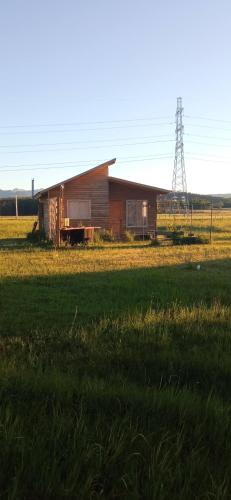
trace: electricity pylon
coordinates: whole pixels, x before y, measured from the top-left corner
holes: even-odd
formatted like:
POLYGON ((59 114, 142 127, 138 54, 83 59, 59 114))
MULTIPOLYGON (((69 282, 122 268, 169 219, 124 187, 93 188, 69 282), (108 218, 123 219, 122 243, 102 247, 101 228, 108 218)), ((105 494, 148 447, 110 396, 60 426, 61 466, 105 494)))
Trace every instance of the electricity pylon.
POLYGON ((176 130, 175 128, 176 136, 175 155, 173 175, 172 186, 171 209, 173 213, 181 212, 182 213, 188 213, 189 206, 188 201, 187 188, 185 167, 184 154, 184 150, 183 135, 184 131, 183 120, 183 115, 182 98, 178 96, 177 100, 176 121, 176 130))

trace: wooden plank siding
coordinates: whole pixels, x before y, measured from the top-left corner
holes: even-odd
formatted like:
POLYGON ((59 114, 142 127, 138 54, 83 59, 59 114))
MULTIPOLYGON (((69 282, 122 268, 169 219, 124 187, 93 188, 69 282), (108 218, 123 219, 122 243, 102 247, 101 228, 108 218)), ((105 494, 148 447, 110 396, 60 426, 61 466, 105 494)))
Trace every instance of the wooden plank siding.
POLYGON ((139 187, 129 185, 124 182, 124 184, 120 183, 114 182, 109 178, 109 193, 110 217, 109 226, 112 227, 115 217, 113 213, 113 206, 116 208, 115 202, 121 202, 121 208, 122 214, 120 227, 121 237, 127 229, 131 231, 136 234, 142 234, 143 231, 143 227, 134 227, 126 228, 126 200, 147 200, 148 204, 148 224, 145 228, 145 232, 150 231, 156 231, 157 201, 157 192, 139 187))
MULTIPOLYGON (((74 178, 64 184, 62 191, 62 204, 60 201, 61 196, 60 185, 53 188, 40 197, 40 201, 42 202, 50 198, 57 197, 62 215, 60 218, 60 226, 63 226, 63 219, 68 217, 67 208, 67 204, 68 200, 91 200, 91 219, 70 219, 70 225, 76 228, 79 224, 87 226, 99 226, 107 229, 109 220, 108 213, 109 215, 109 197, 108 174, 108 166, 104 166, 95 170, 87 172, 83 176, 74 178)), ((42 228, 42 219, 40 222, 42 228)))
POLYGON ((87 173, 83 176, 75 179, 64 185, 63 195, 64 201, 64 217, 68 217, 67 212, 67 200, 91 200, 91 218, 82 220, 73 219, 69 221, 73 227, 77 226, 81 221, 83 225, 89 226, 89 225, 107 228, 108 226, 109 198, 108 175, 108 167, 105 166, 92 172, 87 173))
MULTIPOLYGON (((108 176, 108 167, 114 164, 117 159, 112 159, 95 167, 40 192, 36 196, 39 200, 39 227, 41 231, 45 231, 47 237, 51 237, 51 232, 53 241, 58 245, 60 244, 60 230, 64 225, 64 219, 70 219, 70 227, 86 226, 97 226, 103 229, 112 229, 114 235, 120 239, 127 228, 136 234, 141 234, 156 230, 157 206, 157 195, 168 192, 168 191, 152 186, 132 182, 108 176), (133 200, 146 201, 148 210, 147 217, 147 225, 140 227, 127 227, 126 210, 128 200, 133 200), (54 218, 51 212, 52 199, 56 201, 56 229, 54 226, 54 218), (85 218, 70 218, 70 214, 74 217, 84 215, 85 218), (73 201, 90 202, 89 203, 67 203, 73 201)), ((142 205, 137 213, 136 208, 134 213, 139 214, 142 209, 142 205)), ((143 221, 139 215, 139 224, 143 221)))

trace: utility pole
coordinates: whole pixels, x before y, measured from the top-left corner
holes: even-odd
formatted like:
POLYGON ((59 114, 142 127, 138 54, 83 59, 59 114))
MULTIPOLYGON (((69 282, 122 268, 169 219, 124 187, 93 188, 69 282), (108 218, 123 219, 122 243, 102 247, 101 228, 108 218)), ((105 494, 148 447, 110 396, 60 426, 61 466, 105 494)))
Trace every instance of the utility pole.
POLYGON ((34 198, 34 177, 32 180, 32 198, 34 198))
POLYGON ((15 201, 15 213, 17 219, 18 217, 18 198, 16 194, 15 201))
POLYGON ((182 98, 178 96, 177 101, 177 108, 175 117, 176 127, 175 131, 176 135, 175 154, 173 175, 172 186, 171 209, 173 213, 180 212, 188 213, 189 205, 188 201, 187 188, 185 167, 184 154, 184 150, 183 135, 184 131, 183 120, 183 115, 182 98))

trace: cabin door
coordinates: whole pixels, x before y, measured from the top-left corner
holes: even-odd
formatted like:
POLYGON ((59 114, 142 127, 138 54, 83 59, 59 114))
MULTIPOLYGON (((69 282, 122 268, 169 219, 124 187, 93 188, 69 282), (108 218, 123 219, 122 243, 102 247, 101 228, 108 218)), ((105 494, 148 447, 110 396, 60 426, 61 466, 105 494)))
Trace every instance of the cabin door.
POLYGON ((110 225, 113 235, 117 238, 121 237, 122 232, 122 228, 123 206, 122 201, 111 201, 110 203, 109 216, 110 221, 110 225))

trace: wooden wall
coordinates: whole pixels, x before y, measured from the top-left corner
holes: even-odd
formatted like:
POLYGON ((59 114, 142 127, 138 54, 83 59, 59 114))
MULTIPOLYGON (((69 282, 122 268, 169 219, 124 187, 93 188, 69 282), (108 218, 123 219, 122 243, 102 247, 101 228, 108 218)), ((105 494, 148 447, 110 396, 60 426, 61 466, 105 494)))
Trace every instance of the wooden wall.
POLYGON ((40 229, 47 229, 49 223, 46 219, 47 213, 47 204, 49 204, 49 199, 57 198, 58 215, 57 216, 57 235, 59 232, 59 228, 64 225, 64 218, 68 218, 67 211, 67 200, 91 200, 91 218, 87 220, 82 220, 70 219, 70 224, 73 228, 81 224, 85 226, 98 226, 104 229, 112 229, 116 236, 121 237, 126 229, 126 200, 147 200, 148 204, 148 227, 128 228, 137 234, 142 234, 143 230, 148 231, 156 231, 157 205, 157 196, 160 191, 129 185, 126 181, 119 183, 114 181, 108 177, 108 166, 103 166, 75 178, 63 184, 63 188, 59 185, 40 196, 39 203, 40 204, 39 217, 40 229), (44 207, 41 211, 41 203, 44 207))
MULTIPOLYGON (((63 226, 63 218, 67 218, 67 200, 91 200, 91 219, 80 219, 82 220, 71 219, 69 224, 73 227, 78 226, 80 222, 84 225, 99 226, 103 228, 108 228, 109 200, 108 171, 108 166, 104 166, 93 171, 77 177, 63 184, 62 201, 60 204, 62 213, 60 219, 60 225, 63 226)), ((58 187, 51 189, 41 198, 41 202, 47 198, 57 197, 59 201, 61 195, 60 184, 58 187)))
MULTIPOLYGON (((134 187, 128 184, 124 183, 125 184, 114 182, 109 179, 109 194, 110 214, 109 227, 113 226, 113 222, 114 217, 113 210, 113 205, 118 212, 118 210, 114 202, 121 201, 121 215, 122 213, 120 229, 121 236, 126 229, 126 200, 148 200, 148 227, 145 227, 145 230, 156 230, 157 204, 157 196, 158 192, 153 191, 140 187, 134 187)), ((142 234, 143 229, 142 227, 138 228, 127 228, 137 234, 142 234)))

